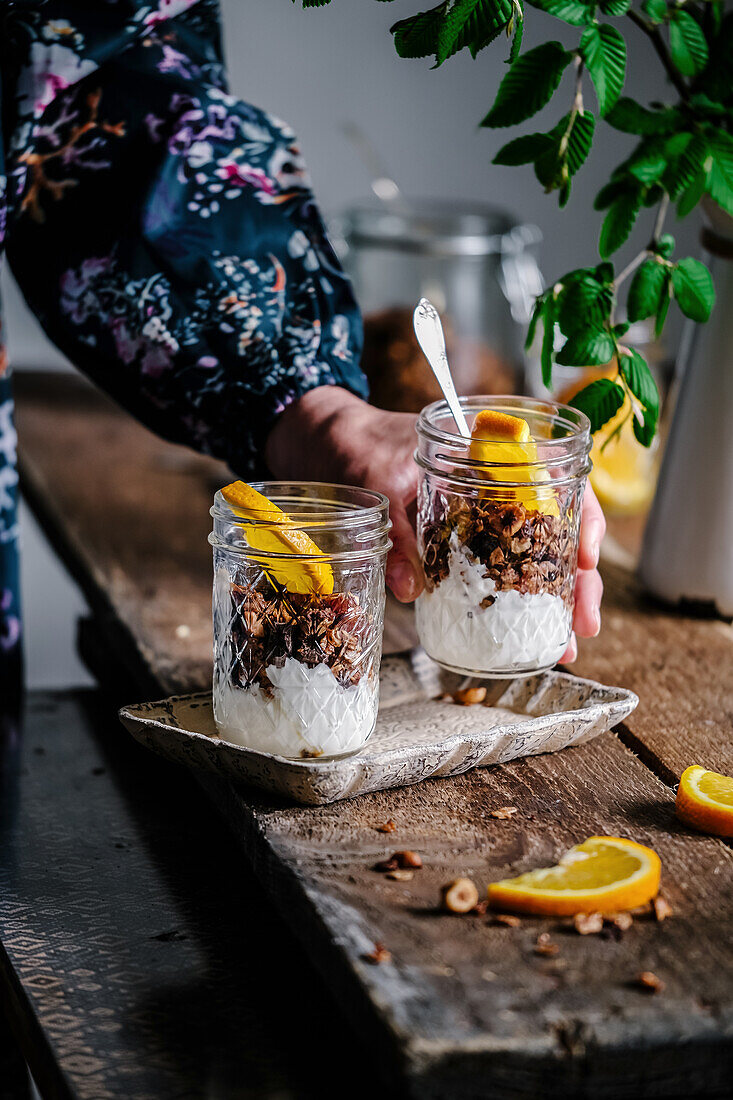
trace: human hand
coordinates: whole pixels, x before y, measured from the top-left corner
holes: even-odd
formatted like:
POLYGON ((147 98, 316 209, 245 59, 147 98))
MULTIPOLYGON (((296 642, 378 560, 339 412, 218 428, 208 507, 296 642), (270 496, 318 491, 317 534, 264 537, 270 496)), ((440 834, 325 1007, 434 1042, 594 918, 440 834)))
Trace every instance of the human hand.
POLYGON ((379 410, 341 387, 324 386, 310 391, 284 410, 276 422, 268 438, 265 450, 265 460, 275 476, 356 485, 384 493, 389 498, 393 547, 387 559, 387 584, 400 602, 412 602, 423 589, 422 566, 418 555, 413 521, 417 490, 417 467, 413 459, 416 417, 410 414, 379 410))
POLYGON ((573 632, 568 646, 560 661, 564 663, 572 663, 578 654, 576 635, 582 637, 594 637, 599 633, 601 624, 600 607, 603 591, 603 583, 597 568, 601 542, 606 532, 606 521, 592 486, 587 481, 584 493, 581 521, 573 625, 573 632))

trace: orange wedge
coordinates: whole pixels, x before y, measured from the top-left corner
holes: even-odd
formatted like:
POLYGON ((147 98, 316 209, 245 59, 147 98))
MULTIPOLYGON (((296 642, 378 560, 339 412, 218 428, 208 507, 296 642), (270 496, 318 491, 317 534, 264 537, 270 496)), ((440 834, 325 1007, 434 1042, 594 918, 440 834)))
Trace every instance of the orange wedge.
POLYGON ((696 766, 691 766, 686 769, 681 778, 676 798, 676 812, 678 817, 687 824, 701 831, 725 837, 733 837, 733 778, 696 766))
POLYGON ((627 839, 603 836, 595 836, 570 849, 556 866, 531 871, 517 877, 490 884, 488 888, 489 903, 492 907, 539 915, 562 916, 579 913, 620 911, 645 904, 658 894, 662 862, 653 850, 627 839))
POLYGON ((270 500, 245 482, 237 481, 221 489, 221 495, 235 514, 243 519, 257 522, 242 523, 249 545, 255 550, 264 554, 289 554, 307 557, 290 561, 273 559, 263 561, 263 567, 269 575, 291 592, 305 594, 314 593, 329 594, 333 592, 334 581, 332 567, 322 559, 323 553, 304 531, 293 527, 291 518, 270 500))
MULTIPOLYGON (((494 410, 480 410, 473 423, 469 453, 471 460, 485 462, 498 462, 502 460, 512 463, 537 462, 537 448, 525 419, 494 410)), ((559 515, 558 505, 550 488, 544 490, 528 489, 517 489, 507 490, 507 499, 518 500, 530 509, 538 510, 550 515, 559 515)), ((548 480, 546 473, 539 469, 516 466, 501 467, 495 466, 481 471, 482 476, 497 481, 540 483, 548 480)))

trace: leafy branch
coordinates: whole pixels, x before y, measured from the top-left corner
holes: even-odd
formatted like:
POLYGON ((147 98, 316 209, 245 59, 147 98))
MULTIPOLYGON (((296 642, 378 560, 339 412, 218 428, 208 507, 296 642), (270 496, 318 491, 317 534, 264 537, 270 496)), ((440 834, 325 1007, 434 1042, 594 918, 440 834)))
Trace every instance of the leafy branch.
MULTIPOLYGON (((578 393, 572 403, 588 414, 594 432, 609 422, 628 400, 636 439, 649 447, 657 428, 660 395, 642 354, 623 342, 631 323, 653 317, 657 334, 662 331, 672 300, 685 316, 701 323, 709 318, 715 298, 711 274, 695 257, 674 258, 675 238, 662 230, 673 202, 679 219, 687 217, 706 196, 733 217, 733 13, 726 11, 726 0, 643 0, 638 11, 629 0, 526 0, 533 6, 579 30, 575 49, 550 40, 522 54, 523 0, 443 0, 435 6, 397 21, 391 29, 397 54, 408 59, 433 57, 435 68, 465 49, 474 58, 503 33, 512 39, 506 73, 481 127, 494 129, 511 127, 530 119, 555 99, 567 71, 573 70, 574 82, 569 109, 549 131, 525 134, 506 143, 493 158, 496 165, 531 165, 546 193, 557 192, 561 208, 569 201, 573 179, 591 154, 597 119, 585 104, 586 78, 593 87, 599 119, 638 141, 595 198, 595 209, 605 212, 598 244, 601 263, 566 273, 536 299, 526 342, 531 347, 542 324, 541 361, 543 381, 550 387, 554 363, 580 367, 613 365, 614 376, 597 379, 578 393), (645 106, 622 94, 626 78, 627 47, 620 25, 637 27, 648 38, 676 96, 675 102, 645 106), (656 208, 650 241, 617 275, 611 257, 624 245, 644 209, 656 208), (628 282, 623 323, 616 320, 620 287, 628 282)), ((302 7, 322 7, 331 0, 302 0, 302 7)))

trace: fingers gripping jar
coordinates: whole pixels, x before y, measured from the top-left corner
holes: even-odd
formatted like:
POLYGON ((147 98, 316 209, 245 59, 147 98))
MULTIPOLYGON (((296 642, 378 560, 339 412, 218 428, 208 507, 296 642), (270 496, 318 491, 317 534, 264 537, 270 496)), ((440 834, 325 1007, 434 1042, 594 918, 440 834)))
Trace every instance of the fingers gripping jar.
POLYGON ((246 520, 217 492, 211 512, 215 524, 209 538, 214 554, 214 664, 213 701, 216 726, 223 739, 252 749, 293 759, 328 758, 355 752, 367 741, 376 724, 385 596, 385 562, 390 543, 387 498, 375 492, 332 484, 268 482, 252 486, 277 508, 248 512, 246 520))
POLYGON ((521 397, 479 397, 460 400, 469 424, 474 426, 471 441, 459 436, 445 401, 426 406, 419 418, 416 460, 421 470, 418 499, 418 539, 425 577, 425 590, 416 602, 416 619, 419 638, 428 655, 446 668, 465 675, 500 678, 520 676, 551 668, 564 653, 571 636, 582 495, 590 465, 590 423, 585 415, 572 407, 521 397), (480 430, 481 418, 491 423, 522 425, 512 441, 480 430))

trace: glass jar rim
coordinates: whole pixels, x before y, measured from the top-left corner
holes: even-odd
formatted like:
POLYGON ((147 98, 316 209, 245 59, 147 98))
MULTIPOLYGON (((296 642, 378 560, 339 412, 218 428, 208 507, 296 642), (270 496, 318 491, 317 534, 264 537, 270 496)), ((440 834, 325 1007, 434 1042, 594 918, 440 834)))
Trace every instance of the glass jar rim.
POLYGON ((519 416, 523 413, 542 418, 549 424, 561 422, 567 433, 553 438, 538 438, 533 441, 536 457, 517 460, 517 448, 529 445, 513 441, 495 441, 499 453, 497 459, 487 460, 472 457, 469 452, 470 441, 457 432, 438 427, 435 422, 439 418, 452 419, 446 400, 435 401, 421 411, 416 427, 419 444, 414 456, 417 465, 428 472, 436 474, 456 487, 477 486, 486 489, 489 476, 491 493, 515 488, 526 480, 519 477, 520 472, 555 470, 554 474, 547 479, 547 486, 556 489, 575 483, 588 475, 592 465, 589 457, 592 446, 589 418, 575 407, 553 401, 513 395, 479 395, 459 398, 462 409, 468 414, 487 408, 519 416), (503 447, 507 447, 507 457, 500 455, 503 447), (441 445, 449 453, 440 453, 441 445))
MULTIPOLYGON (((291 522, 273 521, 270 513, 263 510, 258 517, 257 510, 252 509, 253 518, 248 517, 248 523, 262 528, 277 527, 286 529, 309 527, 342 527, 361 526, 373 519, 377 528, 388 514, 389 498, 378 491, 330 482, 269 480, 248 482, 251 487, 274 503, 292 501, 287 508, 277 503, 291 522), (334 499, 329 502, 326 497, 312 496, 313 501, 322 504, 330 503, 331 507, 293 512, 299 502, 306 502, 310 499, 308 495, 291 496, 286 490, 296 487, 323 492, 334 491, 334 499), (353 498, 353 506, 349 507, 346 501, 347 494, 353 498), (336 498, 336 494, 341 494, 344 499, 343 506, 336 498), (361 497, 363 503, 357 503, 357 496, 361 497)), ((218 490, 209 513, 215 518, 234 522, 241 518, 225 500, 218 490)))
MULTIPOLYGON (((573 429, 567 435, 535 441, 543 447, 551 447, 560 450, 574 440, 587 440, 590 451, 590 421, 586 414, 570 405, 555 401, 515 395, 476 395, 459 398, 459 403, 464 412, 485 409, 510 412, 513 408, 517 412, 524 411, 544 416, 549 420, 559 417, 563 417, 563 422, 573 429)), ((468 441, 457 431, 449 432, 436 426, 430 420, 440 414, 451 415, 446 399, 439 399, 421 409, 416 426, 417 433, 437 442, 443 442, 450 445, 463 445, 468 441)), ((512 463, 501 459, 496 465, 531 465, 534 463, 512 463)), ((496 441, 497 446, 517 446, 514 442, 496 441)))
POLYGON ((341 565, 363 561, 366 556, 385 556, 393 545, 388 535, 392 525, 389 515, 389 500, 386 495, 373 490, 327 482, 285 481, 256 481, 248 484, 276 504, 286 513, 286 520, 273 521, 272 515, 263 511, 259 518, 256 512, 244 520, 222 497, 221 490, 217 491, 210 512, 214 520, 214 529, 207 538, 211 545, 232 553, 241 554, 261 562, 274 561, 333 562, 341 565), (335 530, 349 533, 355 548, 319 553, 269 550, 263 551, 248 545, 241 545, 227 541, 224 534, 229 528, 246 526, 266 530, 314 532, 314 540, 335 530), (321 507, 297 511, 298 507, 312 500, 321 507))

